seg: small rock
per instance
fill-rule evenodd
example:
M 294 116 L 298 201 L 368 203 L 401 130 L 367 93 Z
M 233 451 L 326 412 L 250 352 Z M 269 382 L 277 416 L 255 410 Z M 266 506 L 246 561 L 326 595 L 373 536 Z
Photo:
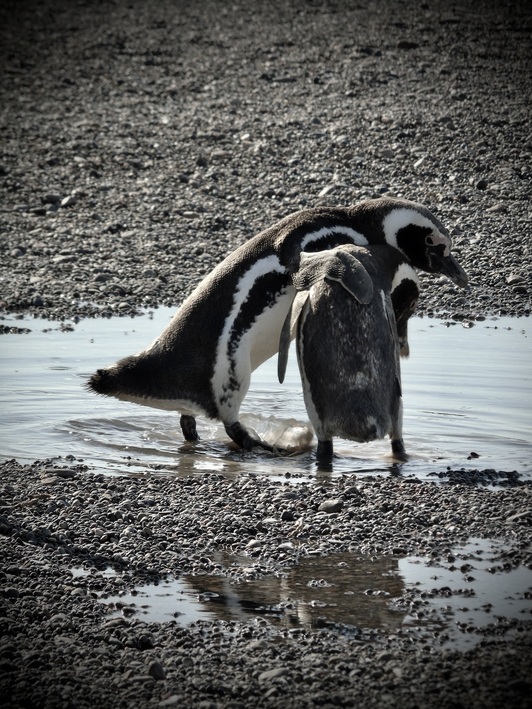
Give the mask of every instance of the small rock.
M 517 274 L 510 274 L 506 279 L 507 284 L 510 285 L 514 285 L 523 284 L 526 280 L 521 276 Z
M 75 477 L 76 471 L 72 469 L 65 468 L 61 469 L 52 468 L 48 468 L 44 471 L 46 475 L 54 475 L 61 478 L 68 479 Z
M 161 680 L 165 679 L 166 675 L 165 671 L 162 665 L 158 661 L 154 661 L 149 664 L 148 670 L 148 674 L 156 680 Z
M 332 184 L 330 184 L 321 189 L 319 193 L 318 192 L 318 197 L 322 197 L 326 196 L 334 191 L 336 187 L 336 185 Z
M 170 707 L 175 706 L 181 704 L 182 700 L 182 696 L 174 694 L 158 703 L 158 707 Z
M 503 203 L 498 203 L 486 209 L 486 212 L 491 213 L 500 213 L 507 212 L 508 210 L 507 205 Z
M 62 200 L 61 196 L 56 194 L 46 194 L 42 199 L 43 203 L 48 204 L 60 204 Z
M 276 668 L 262 672 L 258 677 L 259 681 L 266 681 L 280 677 L 288 674 L 288 668 Z
M 76 257 L 73 255 L 61 255 L 57 256 L 52 259 L 53 263 L 58 264 L 72 263 L 72 262 L 76 261 Z
M 53 623 L 66 623 L 70 622 L 70 620 L 69 616 L 64 613 L 57 613 L 50 618 L 50 622 Z
M 289 510 L 284 510 L 281 514 L 281 521 L 294 521 L 295 517 L 293 512 Z
M 216 149 L 211 153 L 211 157 L 215 158 L 216 159 L 223 160 L 229 157 L 230 156 L 230 152 L 226 150 L 222 149 Z
M 339 512 L 343 508 L 344 504 L 343 500 L 339 499 L 331 499 L 325 501 L 319 506 L 319 510 L 330 514 Z
M 419 47 L 419 45 L 417 42 L 406 40 L 400 40 L 397 44 L 397 49 L 410 50 L 415 49 Z
M 256 539 L 252 539 L 246 544 L 246 548 L 251 549 L 259 547 L 263 545 L 263 541 Z
M 528 523 L 532 522 L 532 510 L 525 510 L 525 511 L 517 513 L 506 518 L 506 524 L 519 523 Z
M 40 485 L 47 486 L 52 486 L 57 484 L 61 481 L 56 477 L 45 477 L 47 478 L 42 478 L 40 481 Z
M 63 207 L 67 207 L 72 206 L 77 202 L 77 198 L 73 195 L 70 195 L 61 200 L 60 206 Z

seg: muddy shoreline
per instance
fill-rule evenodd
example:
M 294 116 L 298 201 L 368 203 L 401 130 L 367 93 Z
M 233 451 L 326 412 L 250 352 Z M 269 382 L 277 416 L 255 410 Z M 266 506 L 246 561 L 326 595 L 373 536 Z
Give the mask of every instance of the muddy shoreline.
M 431 3 L 410 7 L 400 2 L 239 3 L 125 3 L 43 0 L 0 8 L 2 154 L 0 158 L 0 312 L 61 320 L 128 315 L 162 305 L 177 306 L 203 276 L 233 248 L 291 211 L 320 204 L 347 204 L 386 193 L 427 204 L 452 232 L 457 257 L 470 276 L 470 291 L 461 291 L 446 280 L 423 276 L 420 313 L 471 321 L 493 315 L 530 315 L 532 291 L 530 264 L 530 10 L 525 2 Z M 494 579 L 517 568 L 532 569 L 530 484 L 515 471 L 449 471 L 433 484 L 399 477 L 277 483 L 249 473 L 231 481 L 217 475 L 181 479 L 150 476 L 109 476 L 90 473 L 72 449 L 59 460 L 0 463 L 0 706 L 8 708 L 179 707 L 209 709 L 308 707 L 530 707 L 532 624 L 529 613 L 515 619 L 486 610 L 487 624 L 460 629 L 478 640 L 468 651 L 443 646 L 444 634 L 328 625 L 316 630 L 279 628 L 260 615 L 250 620 L 144 623 L 137 612 L 114 615 L 101 599 L 182 574 L 216 574 L 237 585 L 251 578 L 283 574 L 307 556 L 349 551 L 400 558 L 416 553 L 432 564 L 452 567 L 453 548 L 473 537 L 501 542 L 494 561 Z M 422 618 L 430 599 L 446 607 L 446 590 L 427 598 L 405 587 L 394 604 Z M 221 551 L 248 558 L 246 565 L 225 566 L 215 560 Z

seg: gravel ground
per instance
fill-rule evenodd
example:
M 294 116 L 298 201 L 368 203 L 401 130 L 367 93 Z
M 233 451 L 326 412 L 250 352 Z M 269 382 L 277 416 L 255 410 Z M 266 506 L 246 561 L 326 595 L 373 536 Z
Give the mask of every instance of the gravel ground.
M 146 307 L 177 304 L 227 252 L 280 217 L 307 205 L 351 203 L 384 193 L 427 203 L 453 232 L 457 256 L 471 278 L 471 291 L 464 294 L 447 281 L 424 277 L 421 311 L 459 319 L 498 314 L 529 315 L 531 298 L 529 203 L 531 162 L 530 75 L 531 15 L 526 2 L 339 2 L 196 2 L 29 1 L 3 3 L 0 9 L 1 190 L 0 311 L 64 319 L 134 313 Z M 459 651 L 403 630 L 392 633 L 331 627 L 314 632 L 280 630 L 263 621 L 146 624 L 134 617 L 111 618 L 98 598 L 181 573 L 215 573 L 242 582 L 251 576 L 276 574 L 309 554 L 346 550 L 399 557 L 412 553 L 447 560 L 451 547 L 475 536 L 503 541 L 500 568 L 531 567 L 530 486 L 513 473 L 451 471 L 435 484 L 392 478 L 290 484 L 264 480 L 250 475 L 233 482 L 214 476 L 185 479 L 106 477 L 87 472 L 75 458 L 56 468 L 50 460 L 23 467 L 12 460 L 1 465 L 0 705 L 11 708 L 139 707 L 176 706 L 206 709 L 248 707 L 531 707 L 531 621 L 493 617 L 474 650 Z M 220 548 L 250 557 L 252 566 L 224 568 L 210 559 Z M 397 603 L 414 610 L 426 601 L 407 589 Z M 110 566 L 117 572 L 112 578 L 100 572 Z
M 529 203 L 531 194 L 530 37 L 531 18 L 526 2 L 429 2 L 420 6 L 394 0 L 367 2 L 234 2 L 226 7 L 213 1 L 110 2 L 31 0 L 1 4 L 0 19 L 2 153 L 0 177 L 3 198 L 0 252 L 1 309 L 62 318 L 134 312 L 137 308 L 178 304 L 206 272 L 244 240 L 296 209 L 323 204 L 347 204 L 382 194 L 401 196 L 428 204 L 454 234 L 455 252 L 471 277 L 471 294 L 465 294 L 448 282 L 427 278 L 420 310 L 465 317 L 488 313 L 529 314 L 531 298 Z
M 218 474 L 194 478 L 110 477 L 89 473 L 73 460 L 68 468 L 45 461 L 24 467 L 9 461 L 0 468 L 3 491 L 0 523 L 4 560 L 1 575 L 5 609 L 0 620 L 3 639 L 0 645 L 0 691 L 8 700 L 5 706 L 38 707 L 126 707 L 177 706 L 192 707 L 313 707 L 317 706 L 424 707 L 517 707 L 530 707 L 532 620 L 510 620 L 493 614 L 481 633 L 482 641 L 467 653 L 439 647 L 438 638 L 417 637 L 406 629 L 383 632 L 333 625 L 318 631 L 276 629 L 260 617 L 248 622 L 200 621 L 182 628 L 175 622 L 146 624 L 123 610 L 123 617 L 111 617 L 97 597 L 128 592 L 137 586 L 185 573 L 226 575 L 235 583 L 282 571 L 308 555 L 350 551 L 392 556 L 423 555 L 435 562 L 455 562 L 451 548 L 473 536 L 505 541 L 495 566 L 507 570 L 523 565 L 532 568 L 530 486 L 512 476 L 469 472 L 467 481 L 439 484 L 393 478 L 357 479 L 355 475 L 324 483 L 275 483 L 251 474 L 231 482 Z M 397 607 L 419 613 L 429 599 L 412 588 L 393 600 Z M 212 559 L 220 549 L 249 558 L 249 564 L 226 566 Z M 448 603 L 449 588 L 428 595 L 441 597 L 442 609 Z M 72 569 L 81 567 L 89 573 L 75 576 Z M 497 489 L 479 486 L 489 478 Z M 117 575 L 101 575 L 110 566 Z

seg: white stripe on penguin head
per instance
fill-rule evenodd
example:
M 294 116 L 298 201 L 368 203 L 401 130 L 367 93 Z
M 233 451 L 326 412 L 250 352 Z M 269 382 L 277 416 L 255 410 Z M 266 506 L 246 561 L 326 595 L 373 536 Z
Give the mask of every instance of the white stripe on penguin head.
M 368 240 L 362 234 L 347 226 L 337 225 L 339 226 L 323 227 L 305 235 L 301 242 L 301 251 L 304 251 L 307 245 L 329 235 L 338 233 L 347 236 L 352 239 L 353 243 L 360 246 L 368 245 Z
M 401 263 L 398 267 L 395 273 L 392 281 L 391 292 L 395 291 L 396 288 L 404 281 L 413 281 L 418 287 L 420 290 L 420 282 L 417 273 L 413 267 L 406 263 Z
M 421 212 L 414 209 L 401 207 L 393 209 L 385 218 L 383 222 L 383 229 L 386 242 L 393 247 L 398 248 L 397 235 L 400 230 L 410 225 L 414 225 L 430 229 L 431 231 L 430 238 L 433 245 L 443 244 L 445 248 L 444 252 L 444 256 L 449 256 L 450 252 L 451 242 L 450 238 L 441 232 L 431 220 L 424 216 Z

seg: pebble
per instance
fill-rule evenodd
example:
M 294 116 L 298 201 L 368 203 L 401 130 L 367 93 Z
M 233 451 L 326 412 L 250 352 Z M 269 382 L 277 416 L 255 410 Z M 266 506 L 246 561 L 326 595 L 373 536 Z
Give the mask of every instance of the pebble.
M 330 499 L 325 501 L 321 503 L 318 509 L 329 514 L 340 512 L 343 508 L 344 504 L 343 500 L 339 499 Z
M 165 670 L 161 664 L 156 661 L 150 663 L 148 670 L 148 674 L 156 680 L 164 680 L 166 676 Z
M 159 72 L 173 72 L 178 51 L 191 58 L 170 90 L 179 94 L 191 86 L 213 102 L 199 125 L 195 101 L 188 102 L 161 132 L 161 121 L 171 117 L 165 112 L 147 124 L 140 143 L 136 126 L 141 114 L 117 119 L 117 113 L 135 110 L 121 105 L 122 73 L 114 70 L 115 56 L 99 59 L 102 81 L 108 82 L 107 102 L 101 103 L 97 84 L 78 80 L 79 65 L 72 52 L 65 53 L 62 73 L 57 66 L 43 76 L 37 63 L 27 69 L 22 85 L 10 87 L 19 96 L 32 95 L 32 82 L 39 81 L 50 117 L 90 115 L 83 108 L 97 106 L 101 130 L 96 138 L 89 121 L 82 124 L 75 139 L 66 123 L 56 122 L 53 139 L 45 121 L 24 102 L 6 102 L 6 155 L 15 155 L 23 133 L 25 150 L 17 165 L 4 163 L 1 170 L 8 208 L 3 215 L 6 239 L 0 270 L 3 286 L 0 310 L 54 318 L 128 316 L 158 305 L 176 306 L 221 259 L 248 238 L 296 209 L 324 204 L 353 204 L 373 194 L 396 194 L 429 204 L 448 227 L 462 230 L 455 237 L 456 251 L 465 270 L 476 271 L 485 255 L 505 280 L 526 261 L 526 246 L 529 154 L 514 147 L 527 144 L 528 135 L 515 78 L 527 75 L 519 41 L 505 46 L 506 62 L 495 53 L 480 62 L 472 85 L 465 54 L 437 74 L 442 96 L 457 99 L 429 107 L 419 98 L 432 92 L 434 79 L 424 67 L 433 65 L 433 53 L 446 24 L 431 26 L 431 42 L 420 38 L 415 18 L 401 7 L 402 35 L 386 54 L 377 41 L 342 50 L 350 23 L 340 21 L 335 7 L 320 24 L 320 38 L 330 55 L 330 69 L 320 71 L 321 59 L 308 77 L 300 42 L 285 48 L 284 59 L 295 73 L 273 70 L 278 59 L 263 59 L 273 66 L 250 69 L 250 48 L 225 24 L 232 12 L 247 26 L 259 21 L 244 8 L 234 7 L 221 19 L 220 37 L 229 32 L 235 65 L 246 66 L 227 90 L 225 109 L 217 81 L 205 81 L 206 75 L 217 76 L 214 40 L 203 53 L 186 30 L 179 50 L 159 26 L 152 30 L 162 44 L 157 67 L 149 60 L 140 66 L 138 80 L 151 98 L 159 91 Z M 532 290 L 526 280 L 504 288 L 486 278 L 469 292 L 462 314 L 467 321 L 494 314 L 529 315 Z M 510 21 L 493 6 L 485 23 L 468 20 L 464 46 L 487 46 L 498 41 L 495 29 Z M 418 311 L 449 317 L 454 311 L 437 279 L 425 276 Z M 306 7 L 299 12 L 298 0 L 287 13 L 296 18 L 303 35 L 315 39 Z M 403 89 L 411 70 L 409 47 L 420 60 L 415 97 Z M 92 277 L 106 273 L 120 281 L 120 291 L 95 291 Z M 347 12 L 364 37 L 378 31 L 355 6 Z M 471 137 L 466 150 L 449 151 L 449 135 L 458 127 Z M 48 285 L 37 298 L 27 293 L 28 268 Z M 97 46 L 96 27 L 88 21 L 81 30 L 85 47 Z M 78 94 L 58 95 L 66 74 L 71 77 Z M 198 239 L 209 244 L 199 263 L 194 247 Z M 200 21 L 186 10 L 182 26 L 195 26 Z M 279 21 L 272 12 L 266 22 L 275 37 Z M 470 232 L 481 227 L 489 237 L 477 243 Z M 478 104 L 483 106 L 482 136 L 475 121 Z M 299 94 L 304 90 L 306 111 L 300 115 Z M 362 84 L 376 93 L 370 103 Z M 340 73 L 347 60 L 354 71 Z M 65 25 L 65 37 L 75 31 Z M 263 33 L 262 25 L 249 41 Z M 501 96 L 506 110 L 501 119 Z M 44 183 L 40 166 L 47 167 Z
M 163 708 L 168 707 L 178 706 L 182 706 L 183 696 L 174 694 L 159 702 L 158 706 Z
M 410 656 L 417 646 L 409 634 L 378 635 L 361 645 L 348 639 L 339 623 L 337 630 L 275 629 L 265 616 L 251 621 L 200 620 L 190 626 L 178 625 L 180 615 L 164 623 L 142 623 L 142 595 L 113 604 L 127 613 L 118 618 L 106 618 L 105 596 L 114 597 L 174 573 L 222 574 L 238 583 L 248 583 L 258 576 L 283 573 L 303 556 L 320 556 L 356 549 L 356 553 L 453 559 L 449 551 L 468 537 L 499 537 L 505 540 L 507 552 L 500 563 L 532 563 L 529 546 L 530 505 L 524 493 L 530 488 L 516 475 L 493 470 L 447 471 L 448 482 L 413 485 L 411 480 L 349 476 L 320 485 L 311 480 L 292 485 L 251 475 L 233 481 L 209 473 L 197 478 L 113 477 L 48 463 L 25 467 L 12 461 L 0 464 L 4 503 L 10 504 L 1 520 L 3 537 L 22 542 L 6 546 L 2 571 L 10 574 L 3 600 L 13 608 L 13 616 L 0 621 L 2 636 L 17 639 L 15 655 L 9 661 L 15 667 L 24 667 L 20 653 L 34 647 L 46 627 L 57 628 L 73 648 L 82 645 L 88 676 L 95 677 L 117 661 L 128 667 L 127 686 L 139 706 L 139 694 L 149 686 L 154 705 L 178 695 L 182 704 L 213 701 L 207 686 L 231 687 L 233 678 L 253 696 L 266 696 L 293 701 L 297 692 L 305 691 L 294 678 L 304 675 L 323 683 L 320 666 L 345 678 L 341 665 L 326 665 L 340 645 L 351 671 L 372 662 L 373 647 L 386 657 L 390 653 L 401 677 L 410 677 Z M 304 504 L 305 515 L 294 522 L 276 522 L 275 512 L 283 499 Z M 444 657 L 434 644 L 428 656 L 431 670 L 415 691 L 428 698 L 431 694 L 431 676 L 440 677 L 437 663 Z M 503 672 L 504 664 L 492 661 L 490 643 L 478 646 L 479 662 L 474 664 L 474 678 L 488 665 L 492 672 Z M 377 677 L 355 673 L 349 692 L 358 691 L 368 698 L 378 685 Z M 60 668 L 60 644 L 39 650 L 41 666 Z M 62 484 L 48 487 L 45 501 L 37 495 L 42 474 Z M 343 502 L 330 527 L 322 504 Z M 231 561 L 257 548 L 261 554 L 240 567 Z M 230 536 L 234 557 L 219 556 L 220 545 Z M 334 588 L 335 578 L 314 578 L 315 588 Z M 40 620 L 32 625 L 19 625 L 28 607 Z M 216 520 L 216 540 L 202 522 L 206 518 Z M 385 589 L 373 587 L 367 598 L 387 598 Z M 420 600 L 405 589 L 398 602 L 411 603 Z M 273 525 L 259 527 L 265 513 L 272 515 Z M 73 575 L 72 568 L 82 561 L 86 573 Z M 76 471 L 74 477 L 59 478 L 58 471 Z M 217 657 L 223 657 L 223 676 L 219 674 Z M 459 675 L 461 658 L 458 654 L 453 662 Z M 310 665 L 310 654 L 322 659 Z M 69 484 L 68 499 L 64 495 L 64 484 Z M 220 602 L 218 593 L 208 603 Z M 150 536 L 142 533 L 149 524 Z M 223 498 L 223 508 L 214 503 Z
M 260 673 L 258 678 L 259 682 L 268 681 L 280 677 L 284 676 L 288 674 L 288 669 L 283 667 L 279 667 L 264 671 Z
M 56 205 L 61 203 L 62 199 L 60 195 L 52 193 L 49 193 L 44 195 L 42 199 L 43 203 L 48 204 Z

